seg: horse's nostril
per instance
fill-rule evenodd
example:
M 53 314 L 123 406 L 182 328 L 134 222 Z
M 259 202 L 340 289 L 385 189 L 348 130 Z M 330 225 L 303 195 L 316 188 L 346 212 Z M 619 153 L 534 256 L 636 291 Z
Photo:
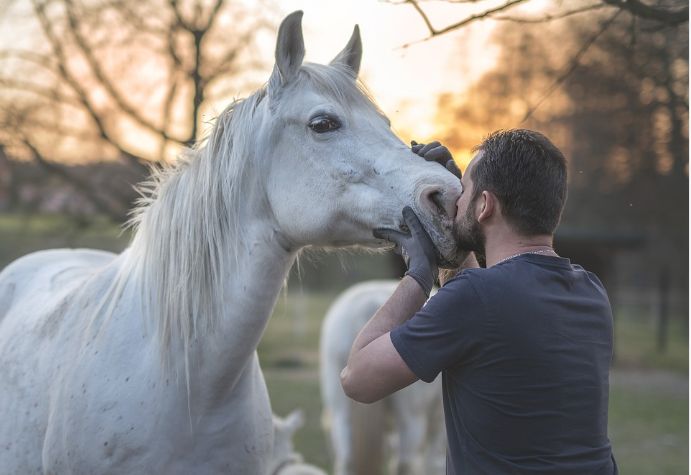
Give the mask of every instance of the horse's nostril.
M 421 207 L 430 213 L 438 217 L 445 219 L 455 219 L 456 209 L 456 198 L 453 194 L 453 190 L 446 189 L 437 185 L 429 185 L 421 191 L 419 200 Z
M 443 197 L 441 192 L 438 191 L 431 194 L 430 199 L 432 202 L 437 208 L 440 213 L 445 214 L 446 214 L 446 211 L 444 205 Z
M 446 215 L 447 213 L 444 203 L 443 194 L 439 189 L 431 187 L 427 189 L 423 192 L 421 197 L 424 204 L 428 207 L 431 212 L 434 212 L 442 215 Z

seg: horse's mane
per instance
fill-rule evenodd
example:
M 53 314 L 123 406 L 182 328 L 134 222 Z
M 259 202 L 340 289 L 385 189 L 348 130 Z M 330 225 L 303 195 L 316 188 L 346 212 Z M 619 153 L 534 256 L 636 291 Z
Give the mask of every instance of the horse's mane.
M 223 289 L 231 266 L 238 264 L 243 242 L 243 228 L 240 224 L 241 204 L 253 194 L 260 193 L 258 176 L 257 161 L 245 159 L 254 123 L 253 116 L 265 93 L 264 88 L 247 98 L 235 101 L 220 114 L 208 139 L 197 150 L 185 150 L 175 165 L 165 169 L 156 170 L 151 179 L 139 187 L 142 195 L 128 223 L 135 231 L 128 258 L 123 267 L 123 275 L 135 275 L 143 292 L 144 312 L 153 320 L 164 354 L 174 339 L 180 339 L 186 352 L 192 337 L 210 331 L 221 312 L 219 292 Z
M 266 86 L 245 99 L 236 100 L 220 114 L 210 135 L 197 149 L 185 151 L 175 165 L 155 171 L 151 179 L 138 188 L 142 194 L 128 224 L 134 229 L 135 234 L 120 272 L 120 288 L 133 279 L 142 292 L 143 312 L 153 321 L 164 359 L 173 343 L 180 343 L 186 354 L 191 340 L 210 331 L 221 316 L 222 291 L 231 275 L 237 274 L 246 241 L 243 235 L 242 204 L 267 196 L 258 178 L 270 164 L 252 159 L 253 135 L 260 103 L 270 94 Z M 368 93 L 345 67 L 302 64 L 297 82 L 306 81 L 313 87 L 349 109 L 360 104 L 376 114 L 381 114 Z

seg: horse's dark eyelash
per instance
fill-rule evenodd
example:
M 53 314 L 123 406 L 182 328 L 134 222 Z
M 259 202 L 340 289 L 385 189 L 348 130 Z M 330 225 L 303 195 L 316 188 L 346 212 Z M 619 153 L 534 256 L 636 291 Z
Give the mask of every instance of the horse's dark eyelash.
M 341 121 L 337 118 L 328 114 L 318 114 L 309 120 L 308 126 L 317 133 L 322 133 L 331 132 L 340 129 L 342 125 Z M 327 121 L 333 123 L 334 127 L 327 130 L 320 131 L 315 129 L 313 125 L 323 121 Z

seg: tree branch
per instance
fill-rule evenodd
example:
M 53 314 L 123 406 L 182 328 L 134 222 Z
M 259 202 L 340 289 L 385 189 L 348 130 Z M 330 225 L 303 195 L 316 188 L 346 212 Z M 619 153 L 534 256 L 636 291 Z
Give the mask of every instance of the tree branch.
M 228 50 L 216 63 L 216 67 L 203 74 L 203 79 L 206 85 L 220 76 L 231 71 L 230 65 L 237 57 L 240 52 L 239 48 L 235 47 Z M 253 33 L 247 32 L 240 37 L 239 44 L 242 44 L 249 40 L 253 35 Z
M 540 106 L 554 91 L 558 89 L 561 85 L 573 72 L 578 66 L 582 57 L 602 34 L 609 28 L 622 11 L 623 10 L 617 10 L 610 18 L 604 22 L 599 30 L 588 39 L 585 42 L 571 59 L 567 68 L 554 82 L 534 105 L 530 107 L 521 121 L 522 123 L 529 119 Z
M 547 14 L 541 17 L 537 18 L 520 17 L 500 16 L 491 17 L 493 20 L 502 21 L 508 21 L 518 23 L 524 23 L 528 24 L 539 23 L 544 23 L 569 17 L 575 15 L 608 7 L 608 5 L 600 4 L 594 4 L 588 6 L 556 14 Z
M 169 136 L 165 130 L 158 127 L 146 119 L 124 99 L 104 72 L 99 62 L 95 57 L 87 41 L 81 33 L 80 25 L 74 10 L 74 6 L 71 0 L 64 0 L 70 31 L 74 37 L 77 45 L 83 54 L 94 76 L 115 102 L 119 109 L 134 120 L 138 124 L 152 132 L 162 136 L 164 140 L 170 140 L 178 143 L 182 143 L 181 139 Z
M 121 210 L 115 210 L 111 203 L 101 197 L 98 192 L 87 181 L 68 172 L 66 168 L 58 165 L 47 160 L 31 142 L 25 136 L 21 141 L 30 151 L 33 159 L 45 170 L 60 177 L 65 181 L 74 186 L 81 194 L 85 195 L 96 208 L 115 222 L 123 222 L 126 218 L 126 213 Z
M 660 6 L 654 6 L 648 5 L 639 0 L 601 0 L 606 4 L 617 7 L 630 13 L 640 18 L 652 20 L 664 23 L 672 26 L 688 22 L 689 18 L 689 6 L 673 9 Z
M 166 99 L 164 103 L 164 107 L 162 113 L 162 120 L 164 131 L 169 127 L 171 115 L 172 107 L 177 89 L 177 81 L 173 73 L 171 73 L 172 84 L 170 88 Z M 167 142 L 164 138 L 161 143 L 161 146 L 159 150 L 159 161 L 163 161 L 165 158 L 165 153 Z
M 464 19 L 440 29 L 435 28 L 430 19 L 421 6 L 422 0 L 405 0 L 398 2 L 392 1 L 386 2 L 397 5 L 408 4 L 412 6 L 422 19 L 429 32 L 429 36 L 423 39 L 404 44 L 402 48 L 426 41 L 432 38 L 465 26 L 475 21 L 490 18 L 503 21 L 511 21 L 519 23 L 538 23 L 550 21 L 593 10 L 606 7 L 615 7 L 628 12 L 637 17 L 663 23 L 668 26 L 675 26 L 689 21 L 689 9 L 688 5 L 676 8 L 649 5 L 640 0 L 600 0 L 601 3 L 579 8 L 560 14 L 548 14 L 540 18 L 527 18 L 503 16 L 493 16 L 498 12 L 503 11 L 530 0 L 509 0 L 502 5 L 487 10 L 481 13 L 471 15 Z M 459 4 L 478 4 L 486 0 L 446 0 L 446 3 Z
M 208 31 L 212 29 L 219 12 L 224 3 L 224 0 L 217 0 L 213 7 L 211 11 L 208 19 L 206 23 L 203 27 L 204 31 Z
M 504 11 L 529 0 L 509 0 L 504 4 L 494 8 L 489 9 L 481 13 L 471 15 L 463 20 L 440 29 L 436 29 L 432 24 L 429 18 L 416 0 L 406 0 L 406 3 L 412 5 L 415 10 L 416 10 L 423 20 L 429 31 L 429 36 L 421 40 L 405 44 L 402 48 L 405 48 L 411 45 L 425 41 L 448 32 L 465 26 L 475 21 L 487 18 L 491 18 L 493 14 L 502 11 Z
M 178 28 L 178 24 L 173 24 L 175 25 L 171 25 L 166 34 L 166 45 L 167 47 L 166 51 L 169 55 L 172 60 L 174 65 L 176 69 L 182 69 L 182 61 L 177 53 L 175 41 L 175 35 Z
M 16 58 L 33 63 L 44 68 L 49 71 L 54 72 L 52 63 L 54 59 L 50 56 L 32 51 L 24 50 L 6 49 L 1 51 L 0 52 L 0 59 Z
M 84 131 L 84 130 L 63 125 L 56 125 L 56 123 L 38 119 L 34 117 L 31 122 L 31 126 L 37 130 L 42 130 L 44 134 L 52 134 L 60 138 L 71 137 L 79 140 L 83 142 L 87 142 L 92 141 L 98 143 L 101 138 L 98 136 Z
M 184 29 L 190 31 L 194 30 L 194 27 L 187 22 L 182 15 L 182 13 L 179 8 L 178 0 L 169 0 L 169 4 L 172 8 L 175 18 L 179 25 Z
M 121 25 L 130 27 L 134 30 L 141 33 L 142 32 L 160 36 L 165 35 L 167 30 L 165 28 L 152 25 L 142 20 L 143 16 L 137 13 L 130 5 L 130 1 L 116 0 L 109 0 L 102 3 L 102 8 L 110 7 L 112 10 L 122 21 Z M 149 19 L 161 18 L 159 15 L 144 15 L 144 18 Z
M 143 164 L 146 160 L 131 153 L 124 149 L 111 135 L 107 129 L 102 119 L 89 99 L 87 93 L 70 72 L 67 67 L 67 63 L 61 42 L 55 35 L 45 12 L 45 5 L 37 0 L 33 0 L 34 9 L 41 25 L 43 31 L 50 44 L 53 53 L 57 59 L 57 67 L 61 77 L 74 92 L 97 128 L 100 136 L 115 148 L 117 149 L 121 156 L 139 171 L 144 172 L 148 169 Z
M 0 85 L 10 89 L 25 91 L 63 104 L 78 108 L 83 105 L 79 99 L 62 94 L 56 90 L 28 82 L 24 82 L 17 80 L 9 79 L 0 77 Z
M 191 113 L 192 125 L 189 136 L 185 143 L 188 146 L 192 146 L 196 140 L 199 123 L 199 111 L 204 100 L 204 86 L 203 79 L 201 75 L 201 71 L 203 60 L 202 43 L 206 31 L 194 31 L 194 62 L 192 70 L 190 73 L 190 79 L 192 80 L 193 88 L 192 110 Z

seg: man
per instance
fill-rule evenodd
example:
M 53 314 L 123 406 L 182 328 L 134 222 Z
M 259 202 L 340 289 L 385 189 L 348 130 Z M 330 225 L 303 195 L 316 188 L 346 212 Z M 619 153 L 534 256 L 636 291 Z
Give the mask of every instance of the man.
M 494 132 L 478 148 L 461 181 L 463 190 L 456 206 L 455 233 L 459 246 L 484 257 L 486 268 L 471 264 L 452 278 L 425 304 L 437 270 L 433 245 L 414 213 L 407 207 L 403 214 L 411 234 L 385 230 L 374 233 L 395 243 L 397 252 L 407 257 L 408 271 L 396 290 L 355 339 L 347 365 L 341 375 L 343 389 L 352 399 L 371 403 L 420 379 L 430 383 L 441 371 L 448 446 L 447 474 L 617 474 L 617 470 L 607 435 L 609 369 L 612 352 L 612 315 L 606 292 L 596 276 L 555 253 L 552 243 L 566 197 L 566 168 L 564 156 L 544 135 L 526 129 Z M 451 167 L 449 151 L 435 143 L 424 146 L 413 144 L 413 151 Z

